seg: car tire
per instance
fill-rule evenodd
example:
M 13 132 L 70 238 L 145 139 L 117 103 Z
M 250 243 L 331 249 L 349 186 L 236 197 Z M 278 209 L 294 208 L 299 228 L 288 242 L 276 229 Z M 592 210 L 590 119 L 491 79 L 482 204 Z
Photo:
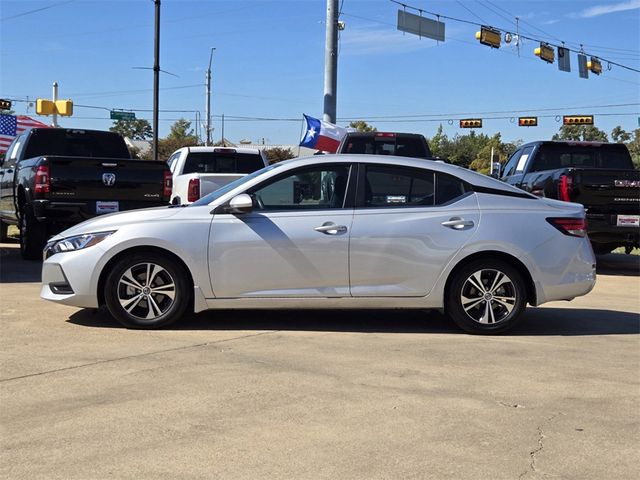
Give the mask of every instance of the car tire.
M 8 224 L 3 222 L 0 219 L 0 242 L 4 243 L 8 241 Z
M 457 325 L 468 333 L 477 334 L 494 334 L 503 333 L 512 328 L 521 317 L 526 306 L 527 292 L 523 277 L 517 270 L 509 264 L 501 260 L 486 259 L 471 262 L 455 272 L 450 282 L 445 301 L 445 312 Z
M 37 221 L 32 208 L 30 205 L 25 205 L 21 210 L 19 217 L 20 250 L 23 258 L 29 260 L 42 260 L 42 252 L 47 240 L 46 225 Z
M 108 272 L 105 282 L 105 300 L 108 310 L 114 318 L 127 328 L 140 329 L 154 329 L 166 326 L 181 318 L 190 304 L 191 292 L 189 275 L 183 266 L 170 257 L 155 253 L 135 253 L 121 258 Z

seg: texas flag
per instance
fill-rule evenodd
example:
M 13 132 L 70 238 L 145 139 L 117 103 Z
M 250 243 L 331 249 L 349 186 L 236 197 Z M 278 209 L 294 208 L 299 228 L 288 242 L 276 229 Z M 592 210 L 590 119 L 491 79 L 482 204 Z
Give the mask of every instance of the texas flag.
M 305 115 L 303 115 L 307 125 L 305 133 L 300 142 L 300 146 L 311 148 L 332 153 L 336 152 L 341 141 L 348 129 Z

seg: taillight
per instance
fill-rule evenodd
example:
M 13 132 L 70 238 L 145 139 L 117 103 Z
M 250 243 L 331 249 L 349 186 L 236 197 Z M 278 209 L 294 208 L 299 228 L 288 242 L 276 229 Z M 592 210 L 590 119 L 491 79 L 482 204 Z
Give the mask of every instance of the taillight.
M 391 132 L 376 132 L 375 135 L 377 137 L 396 137 L 396 134 Z
M 570 236 L 581 237 L 585 237 L 587 234 L 587 220 L 584 218 L 547 218 L 547 221 L 556 228 L 566 235 Z
M 50 191 L 50 185 L 49 166 L 42 165 L 37 167 L 35 174 L 35 186 L 34 190 L 35 196 L 40 198 L 49 193 Z
M 188 199 L 187 197 L 188 202 L 193 202 L 197 201 L 200 197 L 200 179 L 190 179 L 188 186 Z
M 571 201 L 571 196 L 573 188 L 573 180 L 572 176 L 568 175 L 561 175 L 559 180 L 558 193 L 558 199 L 564 201 Z
M 167 200 L 171 197 L 172 193 L 172 174 L 169 170 L 164 172 L 163 181 L 163 195 Z

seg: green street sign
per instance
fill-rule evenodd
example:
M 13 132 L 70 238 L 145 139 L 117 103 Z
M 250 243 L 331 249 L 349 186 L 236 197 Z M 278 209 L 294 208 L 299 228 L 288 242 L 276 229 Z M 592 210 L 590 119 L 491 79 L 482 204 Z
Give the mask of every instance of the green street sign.
M 115 120 L 135 120 L 136 118 L 135 113 L 133 112 L 117 111 L 110 111 L 110 119 Z

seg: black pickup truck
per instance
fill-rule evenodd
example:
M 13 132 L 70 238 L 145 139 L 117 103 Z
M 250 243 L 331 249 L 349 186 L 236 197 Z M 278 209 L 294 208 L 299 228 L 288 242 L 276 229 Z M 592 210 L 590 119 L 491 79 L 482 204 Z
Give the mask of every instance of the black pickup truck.
M 167 165 L 163 162 L 132 160 L 122 137 L 114 133 L 98 131 L 55 128 L 33 128 L 20 134 L 9 147 L 0 168 L 0 241 L 6 240 L 8 224 L 18 225 L 20 232 L 20 244 L 22 256 L 28 259 L 41 258 L 42 250 L 48 237 L 64 229 L 100 214 L 139 208 L 167 205 L 171 196 L 172 178 Z
M 360 154 L 391 155 L 429 159 L 433 159 L 427 142 L 424 136 L 420 134 L 410 133 L 382 132 L 347 132 L 343 138 L 337 150 L 337 154 Z
M 575 202 L 584 205 L 587 214 L 589 238 L 596 253 L 607 253 L 623 245 L 627 250 L 640 246 L 640 171 L 635 170 L 628 150 L 624 144 L 568 141 L 564 142 L 538 141 L 522 145 L 509 159 L 500 177 L 504 181 L 536 195 L 559 200 Z

